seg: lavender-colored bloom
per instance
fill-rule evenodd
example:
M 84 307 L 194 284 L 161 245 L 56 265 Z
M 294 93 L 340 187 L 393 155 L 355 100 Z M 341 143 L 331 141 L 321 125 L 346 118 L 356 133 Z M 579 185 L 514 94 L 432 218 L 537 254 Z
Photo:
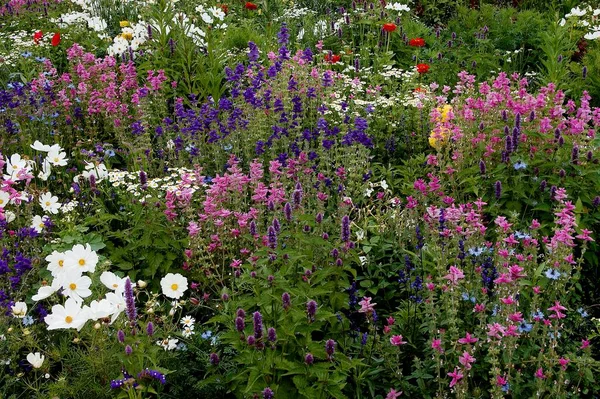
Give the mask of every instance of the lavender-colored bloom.
M 239 308 L 236 313 L 236 316 L 241 318 L 244 319 L 245 319 L 246 315 L 245 311 L 243 309 Z
M 510 154 L 512 152 L 513 148 L 513 140 L 511 136 L 509 134 L 505 139 L 505 151 Z
M 117 334 L 117 338 L 120 343 L 123 343 L 125 340 L 125 334 L 123 330 L 118 330 Z
M 484 161 L 482 160 L 481 159 L 479 164 L 480 172 L 483 175 L 485 175 L 486 171 L 486 165 Z
M 168 42 L 169 48 L 170 48 L 170 52 L 171 56 L 174 55 L 175 51 L 175 40 L 174 42 L 173 38 L 170 38 Z
M 252 335 L 249 335 L 247 338 L 247 344 L 250 346 L 254 346 L 256 342 L 256 338 Z
M 277 339 L 276 331 L 275 328 L 271 327 L 267 329 L 267 335 L 268 341 L 273 342 L 275 342 Z
M 516 128 L 520 128 L 521 124 L 521 114 L 519 113 L 518 112 L 515 116 L 515 126 Z
M 540 184 L 540 189 L 543 193 L 545 190 L 547 185 L 547 181 L 546 180 L 542 180 Z
M 254 335 L 256 339 L 260 339 L 262 337 L 263 333 L 263 326 L 262 317 L 261 313 L 257 311 L 253 313 L 253 321 Z
M 564 137 L 562 136 L 560 136 L 558 140 L 558 143 L 561 148 L 564 144 Z
M 291 305 L 291 301 L 290 294 L 286 292 L 285 291 L 282 295 L 282 305 L 285 310 L 287 310 Z
M 256 236 L 257 234 L 257 227 L 255 221 L 251 221 L 249 227 L 249 231 L 252 236 Z
M 146 328 L 146 332 L 149 337 L 153 336 L 154 332 L 154 326 L 152 322 L 149 322 Z
M 572 149 L 571 160 L 573 164 L 577 164 L 578 163 L 579 153 L 579 147 L 576 145 L 574 145 Z
M 211 365 L 216 366 L 219 364 L 220 360 L 218 354 L 213 352 L 209 356 L 209 361 Z
M 130 345 L 126 345 L 125 350 L 125 354 L 129 356 L 130 354 L 131 356 L 133 349 L 132 351 L 132 347 Z
M 536 116 L 535 110 L 532 110 L 529 116 L 529 122 L 533 122 L 535 120 Z
M 313 300 L 312 300 L 307 303 L 307 314 L 309 321 L 314 321 L 314 318 L 316 314 L 317 308 L 317 303 Z
M 289 202 L 285 204 L 284 209 L 284 214 L 285 218 L 289 223 L 292 219 L 292 208 Z
M 341 229 L 341 240 L 344 242 L 348 242 L 350 238 L 350 221 L 349 217 L 346 215 L 342 218 Z
M 593 157 L 593 153 L 591 150 L 587 152 L 586 157 L 587 161 L 590 162 L 592 161 Z
M 282 23 L 281 28 L 277 35 L 279 44 L 286 45 L 289 43 L 289 31 L 287 27 L 286 23 Z
M 564 178 L 566 174 L 565 170 L 564 169 L 560 169 L 559 172 L 559 176 L 560 178 Z
M 582 75 L 583 79 L 586 79 L 587 77 L 588 70 L 586 65 L 582 69 Z
M 248 54 L 248 58 L 250 62 L 255 62 L 258 60 L 259 56 L 259 51 L 257 45 L 253 42 L 249 41 L 248 44 L 249 51 Z
M 550 190 L 550 199 L 553 200 L 555 199 L 556 191 L 557 191 L 557 187 L 553 185 Z
M 312 365 L 314 362 L 314 357 L 311 353 L 307 353 L 304 360 L 306 365 Z
M 273 399 L 274 397 L 274 392 L 268 387 L 267 387 L 262 391 L 263 399 Z
M 508 114 L 506 110 L 503 110 L 501 114 L 503 121 L 507 121 L 508 119 Z
M 243 332 L 245 328 L 245 323 L 243 318 L 242 317 L 238 317 L 235 319 L 235 323 L 236 329 L 238 332 Z
M 268 231 L 268 244 L 269 248 L 274 249 L 278 248 L 277 247 L 277 233 L 274 227 L 275 226 L 269 226 Z
M 137 317 L 137 313 L 135 305 L 133 290 L 130 279 L 128 277 L 125 282 L 124 289 L 124 293 L 126 304 L 126 313 L 128 318 L 131 322 L 135 322 Z
M 366 332 L 362 335 L 361 344 L 362 346 L 366 345 L 368 338 L 368 333 Z
M 496 199 L 500 199 L 502 192 L 502 184 L 500 181 L 496 181 L 495 184 L 495 195 Z
M 276 218 L 274 218 L 272 224 L 273 227 L 276 233 L 279 234 L 281 230 L 281 225 L 278 219 Z
M 336 343 L 334 340 L 330 339 L 328 340 L 327 340 L 325 345 L 326 353 L 330 359 L 335 352 Z

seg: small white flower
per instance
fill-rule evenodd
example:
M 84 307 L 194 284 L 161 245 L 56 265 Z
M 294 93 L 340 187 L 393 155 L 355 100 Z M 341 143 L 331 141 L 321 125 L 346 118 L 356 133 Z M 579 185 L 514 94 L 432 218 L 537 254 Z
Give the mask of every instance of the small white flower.
M 43 210 L 52 214 L 57 214 L 61 206 L 61 205 L 58 201 L 58 197 L 53 195 L 49 192 L 40 195 L 39 202 Z
M 30 298 L 35 301 L 39 301 L 45 299 L 49 297 L 57 291 L 61 287 L 60 280 L 58 279 L 54 279 L 51 285 L 49 287 L 48 285 L 42 286 L 38 289 L 38 293 Z
M 181 324 L 185 326 L 192 327 L 195 323 L 195 319 L 188 315 L 188 316 L 183 317 L 180 321 Z
M 164 295 L 169 298 L 176 299 L 181 298 L 188 287 L 188 283 L 186 278 L 180 274 L 169 273 L 162 278 L 160 283 Z
M 98 262 L 98 256 L 95 251 L 94 252 L 88 243 L 85 247 L 81 244 L 77 244 L 70 250 L 65 253 L 65 264 L 69 267 L 73 267 L 81 272 L 88 272 L 93 273 L 95 269 Z
M 31 145 L 30 146 L 31 148 L 37 151 L 44 152 L 49 152 L 52 146 L 43 144 L 39 141 L 37 140 Z
M 121 278 L 111 272 L 105 271 L 100 275 L 100 281 L 109 289 L 115 291 L 123 292 L 126 278 Z
M 178 339 L 171 339 L 170 335 L 168 337 L 162 340 L 157 340 L 157 345 L 162 346 L 165 351 L 170 350 L 175 350 L 179 341 Z
M 184 338 L 188 338 L 195 334 L 193 330 L 194 329 L 187 326 L 183 328 L 182 335 Z
M 16 302 L 15 305 L 11 306 L 12 313 L 14 317 L 19 318 L 24 318 L 27 312 L 27 306 L 25 302 Z
M 68 298 L 66 301 L 64 306 L 60 305 L 54 305 L 52 308 L 52 313 L 45 317 L 44 320 L 48 325 L 48 330 L 63 329 L 74 328 L 79 331 L 88 320 L 88 316 L 87 312 L 83 311 L 80 304 L 76 302 L 73 298 Z
M 68 159 L 66 157 L 66 152 L 64 152 L 62 148 L 58 147 L 59 148 L 52 148 L 49 152 L 46 158 L 47 161 L 49 162 L 54 166 L 66 166 L 67 164 Z
M 65 274 L 62 279 L 62 283 L 63 293 L 67 296 L 73 299 L 79 303 L 83 302 L 83 298 L 89 297 L 91 295 L 91 291 L 89 288 L 92 282 L 90 278 L 86 276 L 80 276 L 75 272 L 73 273 Z
M 0 208 L 4 208 L 5 206 L 9 204 L 10 200 L 10 194 L 4 191 L 1 191 L 0 189 Z
M 32 223 L 30 227 L 34 228 L 37 232 L 37 233 L 41 233 L 45 227 L 45 221 L 49 220 L 48 216 L 44 215 L 44 216 L 35 215 L 32 219 Z
M 111 325 L 118 317 L 126 308 L 126 303 L 123 295 L 119 293 L 110 292 L 106 294 L 106 299 L 110 302 L 113 307 L 113 311 L 111 319 Z
M 115 309 L 110 301 L 106 299 L 103 299 L 99 301 L 95 300 L 91 302 L 89 306 L 84 306 L 84 308 L 88 313 L 89 318 L 95 321 L 99 319 L 108 317 L 113 314 Z
M 29 363 L 35 368 L 37 369 L 41 367 L 44 361 L 45 357 L 45 356 L 40 354 L 39 352 L 34 352 L 36 353 L 29 353 L 26 358 Z

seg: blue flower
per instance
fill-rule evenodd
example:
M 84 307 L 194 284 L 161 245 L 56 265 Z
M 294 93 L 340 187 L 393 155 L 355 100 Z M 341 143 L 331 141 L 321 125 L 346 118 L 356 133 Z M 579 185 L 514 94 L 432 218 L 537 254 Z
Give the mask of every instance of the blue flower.
M 108 157 L 112 157 L 116 155 L 115 154 L 114 150 L 110 149 L 105 151 L 105 155 Z
M 514 237 L 517 239 L 530 239 L 531 237 L 531 236 L 525 233 L 524 233 L 517 231 L 514 233 Z
M 46 58 L 44 57 L 35 57 L 35 60 L 39 62 L 45 62 L 46 60 Z
M 531 331 L 533 326 L 531 323 L 526 323 L 528 322 L 524 321 L 520 323 L 518 327 L 518 331 L 521 333 L 525 332 L 529 332 Z
M 561 337 L 561 333 L 559 332 L 557 332 L 556 338 L 555 338 L 555 334 L 552 332 L 548 332 L 548 335 L 551 339 L 557 339 Z
M 527 164 L 521 161 L 518 161 L 513 165 L 515 170 L 527 169 Z
M 545 276 L 548 278 L 552 280 L 557 280 L 561 277 L 561 273 L 558 270 L 554 269 L 548 269 L 547 271 L 546 269 Z
M 32 56 L 32 53 L 28 51 L 24 52 L 20 55 L 23 56 L 24 58 L 28 58 Z
M 510 388 L 510 386 L 507 382 L 506 384 L 502 385 L 501 390 L 504 392 L 508 392 Z
M 544 313 L 539 310 L 536 312 L 532 313 L 532 317 L 537 320 L 544 320 Z
M 23 325 L 25 326 L 29 326 L 33 324 L 34 322 L 34 321 L 33 317 L 29 316 L 25 316 L 22 320 Z
M 207 339 L 211 338 L 213 334 L 212 331 L 209 330 L 201 334 L 201 336 L 203 339 Z
M 588 313 L 581 307 L 577 309 L 577 311 L 583 318 L 588 317 Z

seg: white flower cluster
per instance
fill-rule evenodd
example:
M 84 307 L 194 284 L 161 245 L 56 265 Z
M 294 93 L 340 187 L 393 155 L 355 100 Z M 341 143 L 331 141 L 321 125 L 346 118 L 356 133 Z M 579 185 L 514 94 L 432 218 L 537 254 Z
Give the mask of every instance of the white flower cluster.
M 42 163 L 42 170 L 38 175 L 38 177 L 45 181 L 46 181 L 51 174 L 51 170 L 52 166 L 66 166 L 67 164 L 68 158 L 66 158 L 66 153 L 57 143 L 51 146 L 42 144 L 41 142 L 36 140 L 32 146 L 31 144 L 31 148 L 37 151 L 47 153 L 47 155 Z
M 226 15 L 222 9 L 217 7 L 211 7 L 207 8 L 203 5 L 199 5 L 194 9 L 200 16 L 203 22 L 211 27 L 211 29 L 227 29 L 227 24 L 223 23 Z
M 139 173 L 115 170 L 108 172 L 108 180 L 114 188 L 124 187 L 126 191 L 137 197 L 145 194 L 146 199 L 153 196 L 148 193 L 148 189 L 158 190 L 162 193 L 169 191 L 176 191 L 187 188 L 192 193 L 196 192 L 200 186 L 195 184 L 195 180 L 188 183 L 183 183 L 185 176 L 195 172 L 187 168 L 169 168 L 168 171 L 170 174 L 160 178 L 149 179 L 144 190 L 139 180 Z
M 99 182 L 105 179 L 109 174 L 107 169 L 105 165 L 101 163 L 97 164 L 90 162 L 86 162 L 85 170 L 80 174 L 74 177 L 73 182 L 78 183 L 81 177 L 82 178 L 88 181 L 93 174 L 96 182 Z
M 63 14 L 58 18 L 50 20 L 57 24 L 62 29 L 72 25 L 82 25 L 98 33 L 98 37 L 103 39 L 109 37 L 106 33 L 107 25 L 106 21 L 97 16 L 93 16 L 90 12 L 86 11 L 78 12 L 80 11 L 74 11 Z
M 570 12 L 566 14 L 564 18 L 562 18 L 559 24 L 563 26 L 569 22 L 581 27 L 587 28 L 587 33 L 583 36 L 587 40 L 595 40 L 600 39 L 600 7 L 594 9 L 590 5 L 586 6 L 572 8 Z
M 114 37 L 113 42 L 107 49 L 107 53 L 113 56 L 122 55 L 131 49 L 134 53 L 134 57 L 141 46 L 149 40 L 148 30 L 146 22 L 140 21 L 136 23 L 124 21 L 124 24 L 129 26 L 123 26 L 120 34 Z
M 313 15 L 317 13 L 309 8 L 302 7 L 298 7 L 294 4 L 292 7 L 284 11 L 284 13 L 279 17 L 275 18 L 275 22 L 286 21 L 293 19 L 299 19 L 309 15 Z
M 410 7 L 407 5 L 396 2 L 397 3 L 388 3 L 385 7 L 385 9 L 393 11 L 402 12 L 410 12 Z
M 183 330 L 182 331 L 182 335 L 184 338 L 188 338 L 195 334 L 194 330 L 195 326 L 195 319 L 188 315 L 188 316 L 183 317 L 180 321 L 182 325 Z

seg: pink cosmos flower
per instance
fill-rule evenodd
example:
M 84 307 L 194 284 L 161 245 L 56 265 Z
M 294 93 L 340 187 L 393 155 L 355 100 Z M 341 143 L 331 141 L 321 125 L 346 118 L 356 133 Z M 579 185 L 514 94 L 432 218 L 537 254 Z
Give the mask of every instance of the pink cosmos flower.
M 390 343 L 395 346 L 400 346 L 407 343 L 406 341 L 403 341 L 403 339 L 402 335 L 395 335 L 390 338 Z

